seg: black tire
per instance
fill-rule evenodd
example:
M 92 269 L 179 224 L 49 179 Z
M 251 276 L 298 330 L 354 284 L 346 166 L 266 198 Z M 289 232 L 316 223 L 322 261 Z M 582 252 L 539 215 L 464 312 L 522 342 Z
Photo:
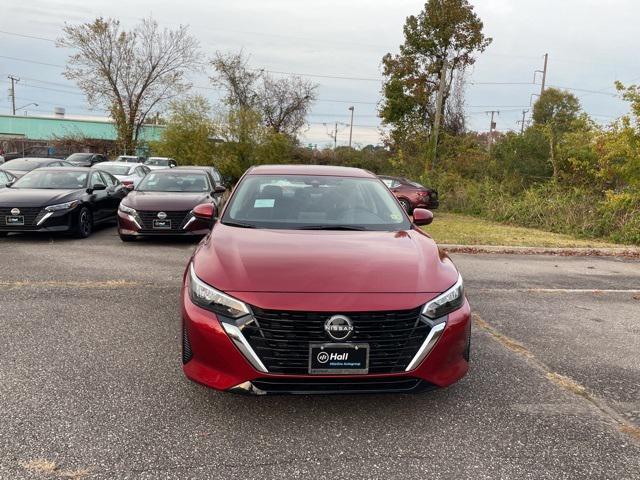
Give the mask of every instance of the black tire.
M 7 236 L 9 232 L 0 232 L 0 237 L 5 237 Z
M 78 223 L 76 227 L 75 234 L 76 238 L 86 238 L 90 236 L 93 230 L 93 219 L 92 212 L 86 207 L 82 207 L 78 215 L 77 219 Z
M 126 235 L 120 234 L 119 236 L 122 242 L 131 242 L 135 241 L 135 236 L 130 235 Z
M 410 202 L 404 199 L 399 199 L 399 201 L 402 206 L 407 213 L 410 214 L 412 213 L 412 210 Z

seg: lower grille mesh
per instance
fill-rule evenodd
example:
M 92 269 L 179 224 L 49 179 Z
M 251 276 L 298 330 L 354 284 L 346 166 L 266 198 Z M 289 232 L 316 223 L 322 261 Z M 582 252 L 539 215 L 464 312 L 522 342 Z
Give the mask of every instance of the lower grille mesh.
M 183 326 L 182 331 L 182 360 L 183 364 L 188 363 L 192 359 L 193 355 L 189 338 L 187 330 L 185 326 Z

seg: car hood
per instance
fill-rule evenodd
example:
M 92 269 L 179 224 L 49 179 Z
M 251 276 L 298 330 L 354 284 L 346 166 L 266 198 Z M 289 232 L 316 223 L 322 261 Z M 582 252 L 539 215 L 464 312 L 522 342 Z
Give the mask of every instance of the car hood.
M 83 191 L 81 190 L 71 189 L 28 189 L 4 188 L 0 193 L 0 206 L 7 207 L 42 207 L 66 202 L 78 198 L 78 193 Z
M 161 192 L 151 192 L 133 191 L 127 196 L 123 202 L 128 207 L 143 211 L 148 210 L 161 210 L 176 211 L 189 210 L 201 203 L 210 203 L 212 200 L 207 192 L 189 193 Z
M 195 273 L 205 282 L 225 292 L 330 293 L 439 293 L 451 287 L 457 279 L 457 271 L 447 256 L 441 256 L 435 242 L 425 234 L 416 230 L 392 232 L 311 231 L 246 229 L 226 226 L 218 222 L 214 227 L 211 235 L 201 246 L 194 257 Z

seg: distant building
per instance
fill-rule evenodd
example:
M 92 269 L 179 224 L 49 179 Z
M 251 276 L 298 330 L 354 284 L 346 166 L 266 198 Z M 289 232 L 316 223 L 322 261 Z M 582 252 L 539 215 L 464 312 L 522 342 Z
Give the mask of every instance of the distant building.
M 0 144 L 6 152 L 13 149 L 18 150 L 26 144 L 31 145 L 35 144 L 52 143 L 70 139 L 92 140 L 107 143 L 115 141 L 117 136 L 115 127 L 111 119 L 104 117 L 91 117 L 65 116 L 63 111 L 59 108 L 53 116 L 40 116 L 0 115 Z M 143 125 L 139 139 L 143 150 L 146 143 L 159 139 L 164 126 L 160 125 Z

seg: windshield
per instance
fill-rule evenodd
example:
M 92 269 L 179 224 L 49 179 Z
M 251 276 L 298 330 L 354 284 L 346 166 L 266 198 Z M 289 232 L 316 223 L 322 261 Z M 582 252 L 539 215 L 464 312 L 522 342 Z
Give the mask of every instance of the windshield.
M 37 189 L 80 189 L 85 187 L 88 172 L 68 171 L 40 170 L 34 170 L 21 178 L 13 184 L 12 188 Z
M 125 165 L 117 165 L 111 164 L 105 165 L 104 163 L 99 165 L 99 169 L 107 172 L 113 175 L 129 175 L 129 172 L 133 166 Z
M 129 156 L 120 156 L 115 160 L 118 161 L 132 163 L 139 163 L 139 157 Z
M 166 172 L 162 171 L 147 174 L 135 190 L 142 191 L 171 192 L 205 192 L 213 190 L 208 182 L 205 174 L 193 173 Z
M 169 159 L 151 158 L 144 162 L 145 165 L 160 166 L 168 166 L 170 165 L 170 161 Z
M 16 159 L 5 163 L 2 167 L 8 170 L 26 171 L 30 171 L 35 169 L 41 165 L 41 163 L 36 161 L 24 159 Z
M 407 180 L 406 180 L 410 185 L 417 188 L 421 188 L 424 189 L 425 187 L 419 183 L 413 181 Z
M 395 231 L 410 228 L 410 223 L 394 198 L 379 180 L 368 178 L 294 175 L 288 176 L 251 175 L 244 178 L 238 187 L 222 219 L 224 224 L 246 227 L 291 229 L 380 230 Z

